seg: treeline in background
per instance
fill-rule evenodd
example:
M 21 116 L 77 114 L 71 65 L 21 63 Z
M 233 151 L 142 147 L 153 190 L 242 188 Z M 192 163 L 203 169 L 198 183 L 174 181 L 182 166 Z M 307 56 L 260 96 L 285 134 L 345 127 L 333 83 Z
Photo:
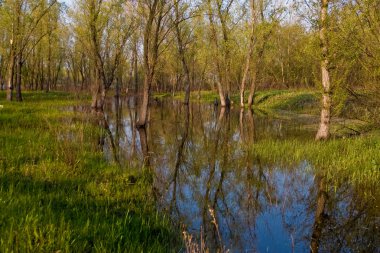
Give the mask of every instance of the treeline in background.
M 339 110 L 349 100 L 364 97 L 363 102 L 378 101 L 380 80 L 380 0 L 323 0 L 317 1 L 233 0 L 75 0 L 67 4 L 53 0 L 0 0 L 0 83 L 2 89 L 6 89 L 8 100 L 22 100 L 22 90 L 66 90 L 91 92 L 93 108 L 102 108 L 106 94 L 111 91 L 120 94 L 140 94 L 140 103 L 147 108 L 151 92 L 184 92 L 185 104 L 189 101 L 190 91 L 213 90 L 219 94 L 221 106 L 229 106 L 232 94 L 240 94 L 240 106 L 250 106 L 254 103 L 255 91 L 262 89 L 315 89 L 332 96 L 332 105 Z M 323 82 L 323 68 L 328 73 L 329 88 Z M 144 125 L 144 115 L 140 113 L 140 124 Z

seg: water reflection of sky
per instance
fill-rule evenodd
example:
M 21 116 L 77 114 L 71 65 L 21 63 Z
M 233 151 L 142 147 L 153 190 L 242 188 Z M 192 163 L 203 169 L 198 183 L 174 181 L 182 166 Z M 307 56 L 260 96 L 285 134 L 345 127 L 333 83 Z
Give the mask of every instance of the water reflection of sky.
M 173 103 L 167 104 L 163 103 L 150 109 L 150 123 L 146 131 L 150 163 L 155 173 L 155 187 L 161 195 L 158 205 L 162 211 L 169 212 L 173 219 L 186 225 L 188 231 L 196 235 L 203 229 L 206 241 L 211 249 L 216 249 L 219 243 L 208 208 L 213 207 L 216 212 L 216 216 L 223 243 L 232 252 L 305 252 L 310 251 L 309 245 L 313 227 L 318 191 L 318 187 L 315 173 L 319 171 L 306 161 L 287 167 L 264 163 L 250 149 L 256 141 L 267 139 L 313 139 L 314 131 L 311 125 L 315 123 L 315 119 L 311 117 L 294 117 L 290 114 L 283 113 L 278 117 L 264 115 L 260 116 L 253 112 L 236 110 L 223 114 L 211 106 L 195 104 L 190 108 L 188 126 L 183 107 L 179 104 Z M 346 224 L 350 225 L 354 235 L 362 233 L 359 220 L 363 222 L 376 220 L 372 213 L 352 221 L 351 217 L 362 204 L 354 199 L 355 191 L 350 185 L 333 190 L 329 205 L 331 216 L 328 220 L 325 238 L 320 238 L 325 251 L 331 251 L 340 239 L 340 250 L 349 249 L 357 244 L 356 239 L 339 238 L 335 235 L 329 235 L 329 229 L 345 229 Z M 119 136 L 119 159 L 121 163 L 129 164 L 134 160 L 141 162 L 143 154 L 139 135 L 132 125 L 135 111 L 119 106 L 122 110 L 120 120 L 116 122 L 115 103 L 107 106 L 113 109 L 108 112 L 108 125 L 113 137 Z M 111 148 L 109 144 L 104 147 L 108 159 L 112 160 Z M 372 244 L 379 241 L 375 238 L 365 238 Z M 325 189 L 333 188 L 326 184 Z M 134 142 L 136 147 L 130 147 Z

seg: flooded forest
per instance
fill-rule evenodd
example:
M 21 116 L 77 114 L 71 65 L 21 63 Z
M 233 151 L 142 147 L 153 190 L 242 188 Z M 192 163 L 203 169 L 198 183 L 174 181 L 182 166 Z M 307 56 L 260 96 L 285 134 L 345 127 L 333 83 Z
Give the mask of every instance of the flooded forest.
M 56 0 L 0 0 L 0 252 L 156 252 L 217 253 L 238 252 L 380 252 L 380 0 Z

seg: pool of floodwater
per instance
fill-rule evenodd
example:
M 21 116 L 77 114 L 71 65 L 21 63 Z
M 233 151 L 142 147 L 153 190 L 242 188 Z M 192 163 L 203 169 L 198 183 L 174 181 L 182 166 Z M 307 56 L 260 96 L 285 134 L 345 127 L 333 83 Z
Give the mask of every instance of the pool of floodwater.
M 103 140 L 105 155 L 110 161 L 115 160 L 122 166 L 140 166 L 144 163 L 154 171 L 154 185 L 158 193 L 157 203 L 161 211 L 169 213 L 174 221 L 182 223 L 191 234 L 199 236 L 201 232 L 212 253 L 222 245 L 232 252 L 310 252 L 312 236 L 316 234 L 320 252 L 380 252 L 379 225 L 379 210 L 376 202 L 378 193 L 368 192 L 364 188 L 358 189 L 347 183 L 336 187 L 323 180 L 323 171 L 319 171 L 306 161 L 290 166 L 281 166 L 277 164 L 265 164 L 250 148 L 258 141 L 270 139 L 301 139 L 313 141 L 318 121 L 316 117 L 279 112 L 274 116 L 265 112 L 235 109 L 225 111 L 212 105 L 195 103 L 190 105 L 188 111 L 180 102 L 172 101 L 154 102 L 149 111 L 149 124 L 145 131 L 137 131 L 134 127 L 137 111 L 129 99 L 113 100 L 107 102 L 106 125 L 109 136 Z M 323 191 L 328 195 L 322 220 L 316 219 L 316 211 L 320 204 L 320 197 Z M 316 233 L 316 222 L 320 225 L 321 233 Z M 209 210 L 214 210 L 214 216 Z M 214 219 L 218 225 L 213 224 Z

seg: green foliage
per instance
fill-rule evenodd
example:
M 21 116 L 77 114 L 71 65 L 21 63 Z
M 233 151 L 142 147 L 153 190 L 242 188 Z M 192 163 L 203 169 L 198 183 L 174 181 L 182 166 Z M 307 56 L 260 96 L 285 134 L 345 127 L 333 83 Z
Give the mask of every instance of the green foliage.
M 173 230 L 168 218 L 158 214 L 155 205 L 150 172 L 146 170 L 136 170 L 132 168 L 123 168 L 105 161 L 101 149 L 98 145 L 98 139 L 104 130 L 100 129 L 94 122 L 95 115 L 69 110 L 80 104 L 89 102 L 83 98 L 74 100 L 74 95 L 57 92 L 49 93 L 25 93 L 26 102 L 18 103 L 0 102 L 3 106 L 0 110 L 0 186 L 0 247 L 3 251 L 26 252 L 32 251 L 45 252 L 143 252 L 163 252 L 174 251 L 178 244 L 176 237 L 177 231 Z M 5 93 L 0 93 L 2 98 Z

